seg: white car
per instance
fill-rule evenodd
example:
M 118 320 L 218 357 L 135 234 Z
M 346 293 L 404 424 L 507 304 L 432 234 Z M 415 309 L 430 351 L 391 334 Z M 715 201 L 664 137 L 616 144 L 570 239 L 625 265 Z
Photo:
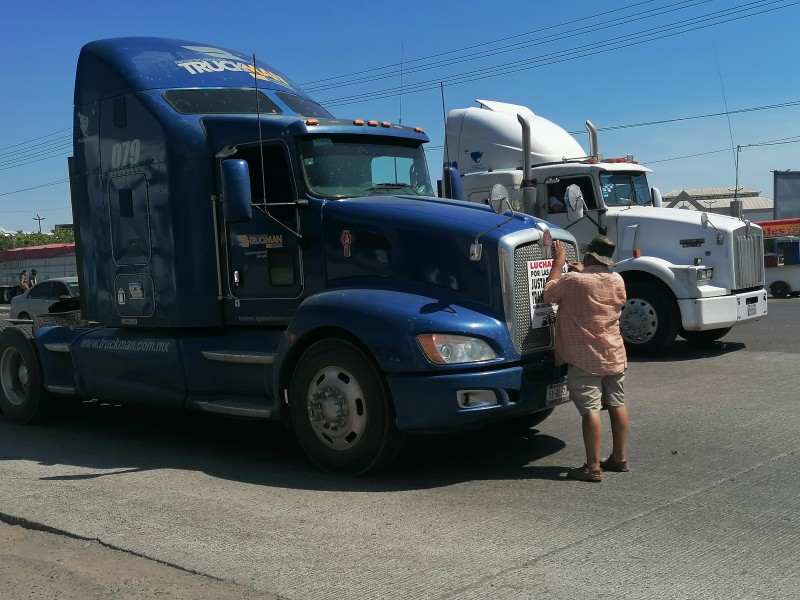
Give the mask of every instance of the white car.
M 23 293 L 11 299 L 9 314 L 9 319 L 31 319 L 35 316 L 48 313 L 50 306 L 63 299 L 75 297 L 79 295 L 78 277 L 62 277 L 49 279 L 38 283 Z

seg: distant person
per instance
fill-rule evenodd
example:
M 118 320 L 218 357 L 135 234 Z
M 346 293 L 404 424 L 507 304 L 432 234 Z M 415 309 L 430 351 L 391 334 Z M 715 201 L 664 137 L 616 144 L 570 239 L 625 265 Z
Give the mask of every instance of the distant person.
M 23 271 L 19 274 L 18 283 L 17 295 L 24 293 L 29 287 L 28 280 L 28 273 L 27 269 L 23 269 Z
M 32 269 L 31 274 L 28 280 L 28 288 L 35 286 L 37 282 L 36 274 L 37 276 L 37 271 L 36 269 Z
M 549 211 L 551 213 L 564 213 L 567 209 L 560 188 L 556 186 L 552 186 L 550 189 L 550 194 L 548 199 Z
M 606 236 L 597 236 L 588 244 L 583 263 L 571 263 L 569 267 L 572 272 L 562 275 L 566 259 L 566 249 L 560 241 L 554 241 L 554 258 L 544 292 L 544 301 L 557 303 L 555 358 L 556 364 L 568 364 L 567 385 L 570 395 L 582 418 L 582 430 L 586 460 L 585 465 L 568 470 L 567 478 L 599 483 L 602 479 L 602 471 L 628 472 L 627 445 L 629 418 L 625 404 L 623 383 L 627 364 L 626 352 L 620 330 L 620 315 L 627 298 L 624 283 L 619 274 L 611 271 L 609 267 L 613 265 L 614 242 Z M 604 460 L 600 459 L 602 430 L 600 411 L 607 408 L 611 423 L 613 448 L 609 457 Z

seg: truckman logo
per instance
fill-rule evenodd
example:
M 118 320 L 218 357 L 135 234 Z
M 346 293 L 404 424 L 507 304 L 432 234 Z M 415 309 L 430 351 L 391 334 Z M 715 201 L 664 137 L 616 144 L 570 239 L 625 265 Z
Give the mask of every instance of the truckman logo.
M 263 246 L 266 248 L 279 248 L 283 247 L 283 235 L 273 235 L 259 234 L 257 235 L 237 235 L 238 240 L 242 248 L 248 248 L 252 246 Z
M 344 252 L 344 257 L 350 257 L 353 240 L 353 236 L 349 230 L 343 230 L 341 237 L 341 242 L 343 246 Z
M 290 84 L 283 78 L 277 74 L 262 68 L 257 68 L 252 64 L 235 55 L 218 48 L 199 46 L 184 46 L 185 49 L 204 54 L 212 59 L 185 60 L 177 61 L 177 65 L 185 69 L 190 75 L 228 71 L 248 73 L 257 80 L 274 82 L 291 89 Z

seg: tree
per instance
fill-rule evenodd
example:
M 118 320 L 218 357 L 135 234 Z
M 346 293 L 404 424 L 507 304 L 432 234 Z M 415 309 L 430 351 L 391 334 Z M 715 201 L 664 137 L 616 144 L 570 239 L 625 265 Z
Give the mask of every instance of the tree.
M 0 250 L 60 243 L 69 243 L 74 242 L 73 230 L 60 229 L 59 231 L 50 233 L 41 233 L 37 232 L 31 233 L 26 233 L 19 230 L 17 233 L 5 236 L 0 236 Z

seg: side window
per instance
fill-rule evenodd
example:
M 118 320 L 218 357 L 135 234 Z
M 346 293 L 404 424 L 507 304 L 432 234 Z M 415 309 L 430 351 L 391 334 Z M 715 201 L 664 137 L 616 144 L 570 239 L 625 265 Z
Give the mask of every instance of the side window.
M 33 287 L 28 294 L 28 298 L 35 299 L 49 299 L 50 293 L 52 286 L 50 282 L 43 282 Z
M 252 204 L 257 205 L 265 205 L 272 215 L 281 220 L 294 218 L 295 210 L 295 195 L 292 175 L 283 144 L 263 144 L 263 161 L 262 154 L 258 149 L 250 151 L 243 155 L 249 165 L 250 181 L 252 193 Z
M 70 295 L 66 285 L 61 282 L 52 282 L 52 289 L 50 293 L 50 299 L 60 299 L 61 296 L 66 295 Z
M 588 177 L 574 177 L 572 178 L 562 178 L 560 182 L 564 190 L 570 185 L 578 185 L 581 190 L 585 204 L 587 210 L 597 210 L 601 205 L 598 203 L 592 179 Z

